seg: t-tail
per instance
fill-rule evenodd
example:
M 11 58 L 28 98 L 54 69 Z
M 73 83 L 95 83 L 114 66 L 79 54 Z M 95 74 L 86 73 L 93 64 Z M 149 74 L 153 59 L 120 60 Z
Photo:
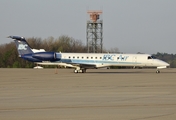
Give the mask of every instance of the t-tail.
M 10 36 L 7 38 L 11 38 L 15 40 L 14 41 L 16 45 L 19 56 L 20 57 L 21 57 L 26 54 L 32 54 L 33 52 L 30 47 L 28 43 L 27 42 L 24 37 L 14 36 Z
M 16 45 L 17 50 L 19 54 L 19 58 L 20 57 L 26 60 L 33 62 L 38 62 L 47 61 L 51 62 L 60 60 L 61 58 L 61 54 L 58 53 L 57 55 L 56 52 L 44 52 L 46 51 L 42 52 L 44 51 L 40 52 L 36 52 L 34 53 L 31 48 L 27 42 L 24 37 L 14 36 L 10 36 L 7 38 L 11 38 L 15 40 L 14 41 Z
M 14 36 L 10 36 L 7 38 L 11 38 L 14 39 L 15 45 L 16 43 L 16 46 L 19 56 L 20 57 L 26 60 L 33 62 L 41 62 L 41 60 L 37 59 L 33 57 L 32 58 L 33 52 L 30 47 L 28 43 L 27 42 L 24 37 Z

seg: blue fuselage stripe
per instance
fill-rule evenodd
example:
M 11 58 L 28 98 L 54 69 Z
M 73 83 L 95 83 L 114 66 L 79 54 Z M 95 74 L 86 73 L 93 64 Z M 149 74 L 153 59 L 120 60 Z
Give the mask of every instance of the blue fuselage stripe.
M 101 63 L 106 64 L 139 64 L 141 63 L 135 62 L 127 62 L 123 61 L 125 62 L 120 61 L 116 61 L 102 60 L 89 60 L 75 59 L 61 59 L 60 61 L 64 63 L 68 63 L 72 64 L 70 63 L 77 64 L 103 64 Z

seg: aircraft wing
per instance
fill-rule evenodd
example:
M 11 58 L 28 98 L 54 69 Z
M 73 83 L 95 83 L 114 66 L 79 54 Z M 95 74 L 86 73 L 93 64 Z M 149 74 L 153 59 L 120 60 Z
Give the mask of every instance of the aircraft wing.
M 42 62 L 37 62 L 38 65 L 56 65 L 60 66 L 69 67 L 75 68 L 79 66 L 79 67 L 90 68 L 96 68 L 96 65 L 94 64 L 87 64 L 83 63 L 85 64 L 79 63 L 80 64 L 76 63 L 70 63 L 56 62 L 49 62 L 46 61 Z
M 96 68 L 96 64 L 92 64 L 86 63 L 87 64 L 83 63 L 78 63 L 80 64 L 76 63 L 71 64 L 74 66 L 78 66 L 84 68 L 88 68 L 86 69 L 91 68 Z

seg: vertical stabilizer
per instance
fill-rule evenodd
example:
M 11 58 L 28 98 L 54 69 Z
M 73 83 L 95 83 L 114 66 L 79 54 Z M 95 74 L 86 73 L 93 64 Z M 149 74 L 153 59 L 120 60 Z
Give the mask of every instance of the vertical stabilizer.
M 10 36 L 8 37 L 14 39 L 16 46 L 16 47 L 18 51 L 19 57 L 20 57 L 26 54 L 29 54 L 33 53 L 33 52 L 30 47 L 28 43 L 27 42 L 24 37 L 14 36 Z

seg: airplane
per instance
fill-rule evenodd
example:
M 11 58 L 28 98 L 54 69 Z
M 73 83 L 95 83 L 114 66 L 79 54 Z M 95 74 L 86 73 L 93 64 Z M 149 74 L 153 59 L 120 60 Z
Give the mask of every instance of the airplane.
M 171 65 L 161 60 L 157 59 L 156 58 L 149 54 L 126 54 L 106 53 L 68 53 L 54 52 L 42 51 L 43 49 L 40 51 L 36 52 L 32 51 L 32 50 L 27 42 L 24 37 L 14 36 L 10 36 L 7 38 L 11 38 L 14 39 L 18 53 L 21 58 L 29 61 L 34 62 L 40 65 L 55 65 L 69 67 L 75 68 L 73 73 L 85 73 L 87 69 L 94 69 L 106 67 L 114 66 L 141 67 L 156 67 L 156 73 L 160 73 L 160 69 L 166 68 Z

